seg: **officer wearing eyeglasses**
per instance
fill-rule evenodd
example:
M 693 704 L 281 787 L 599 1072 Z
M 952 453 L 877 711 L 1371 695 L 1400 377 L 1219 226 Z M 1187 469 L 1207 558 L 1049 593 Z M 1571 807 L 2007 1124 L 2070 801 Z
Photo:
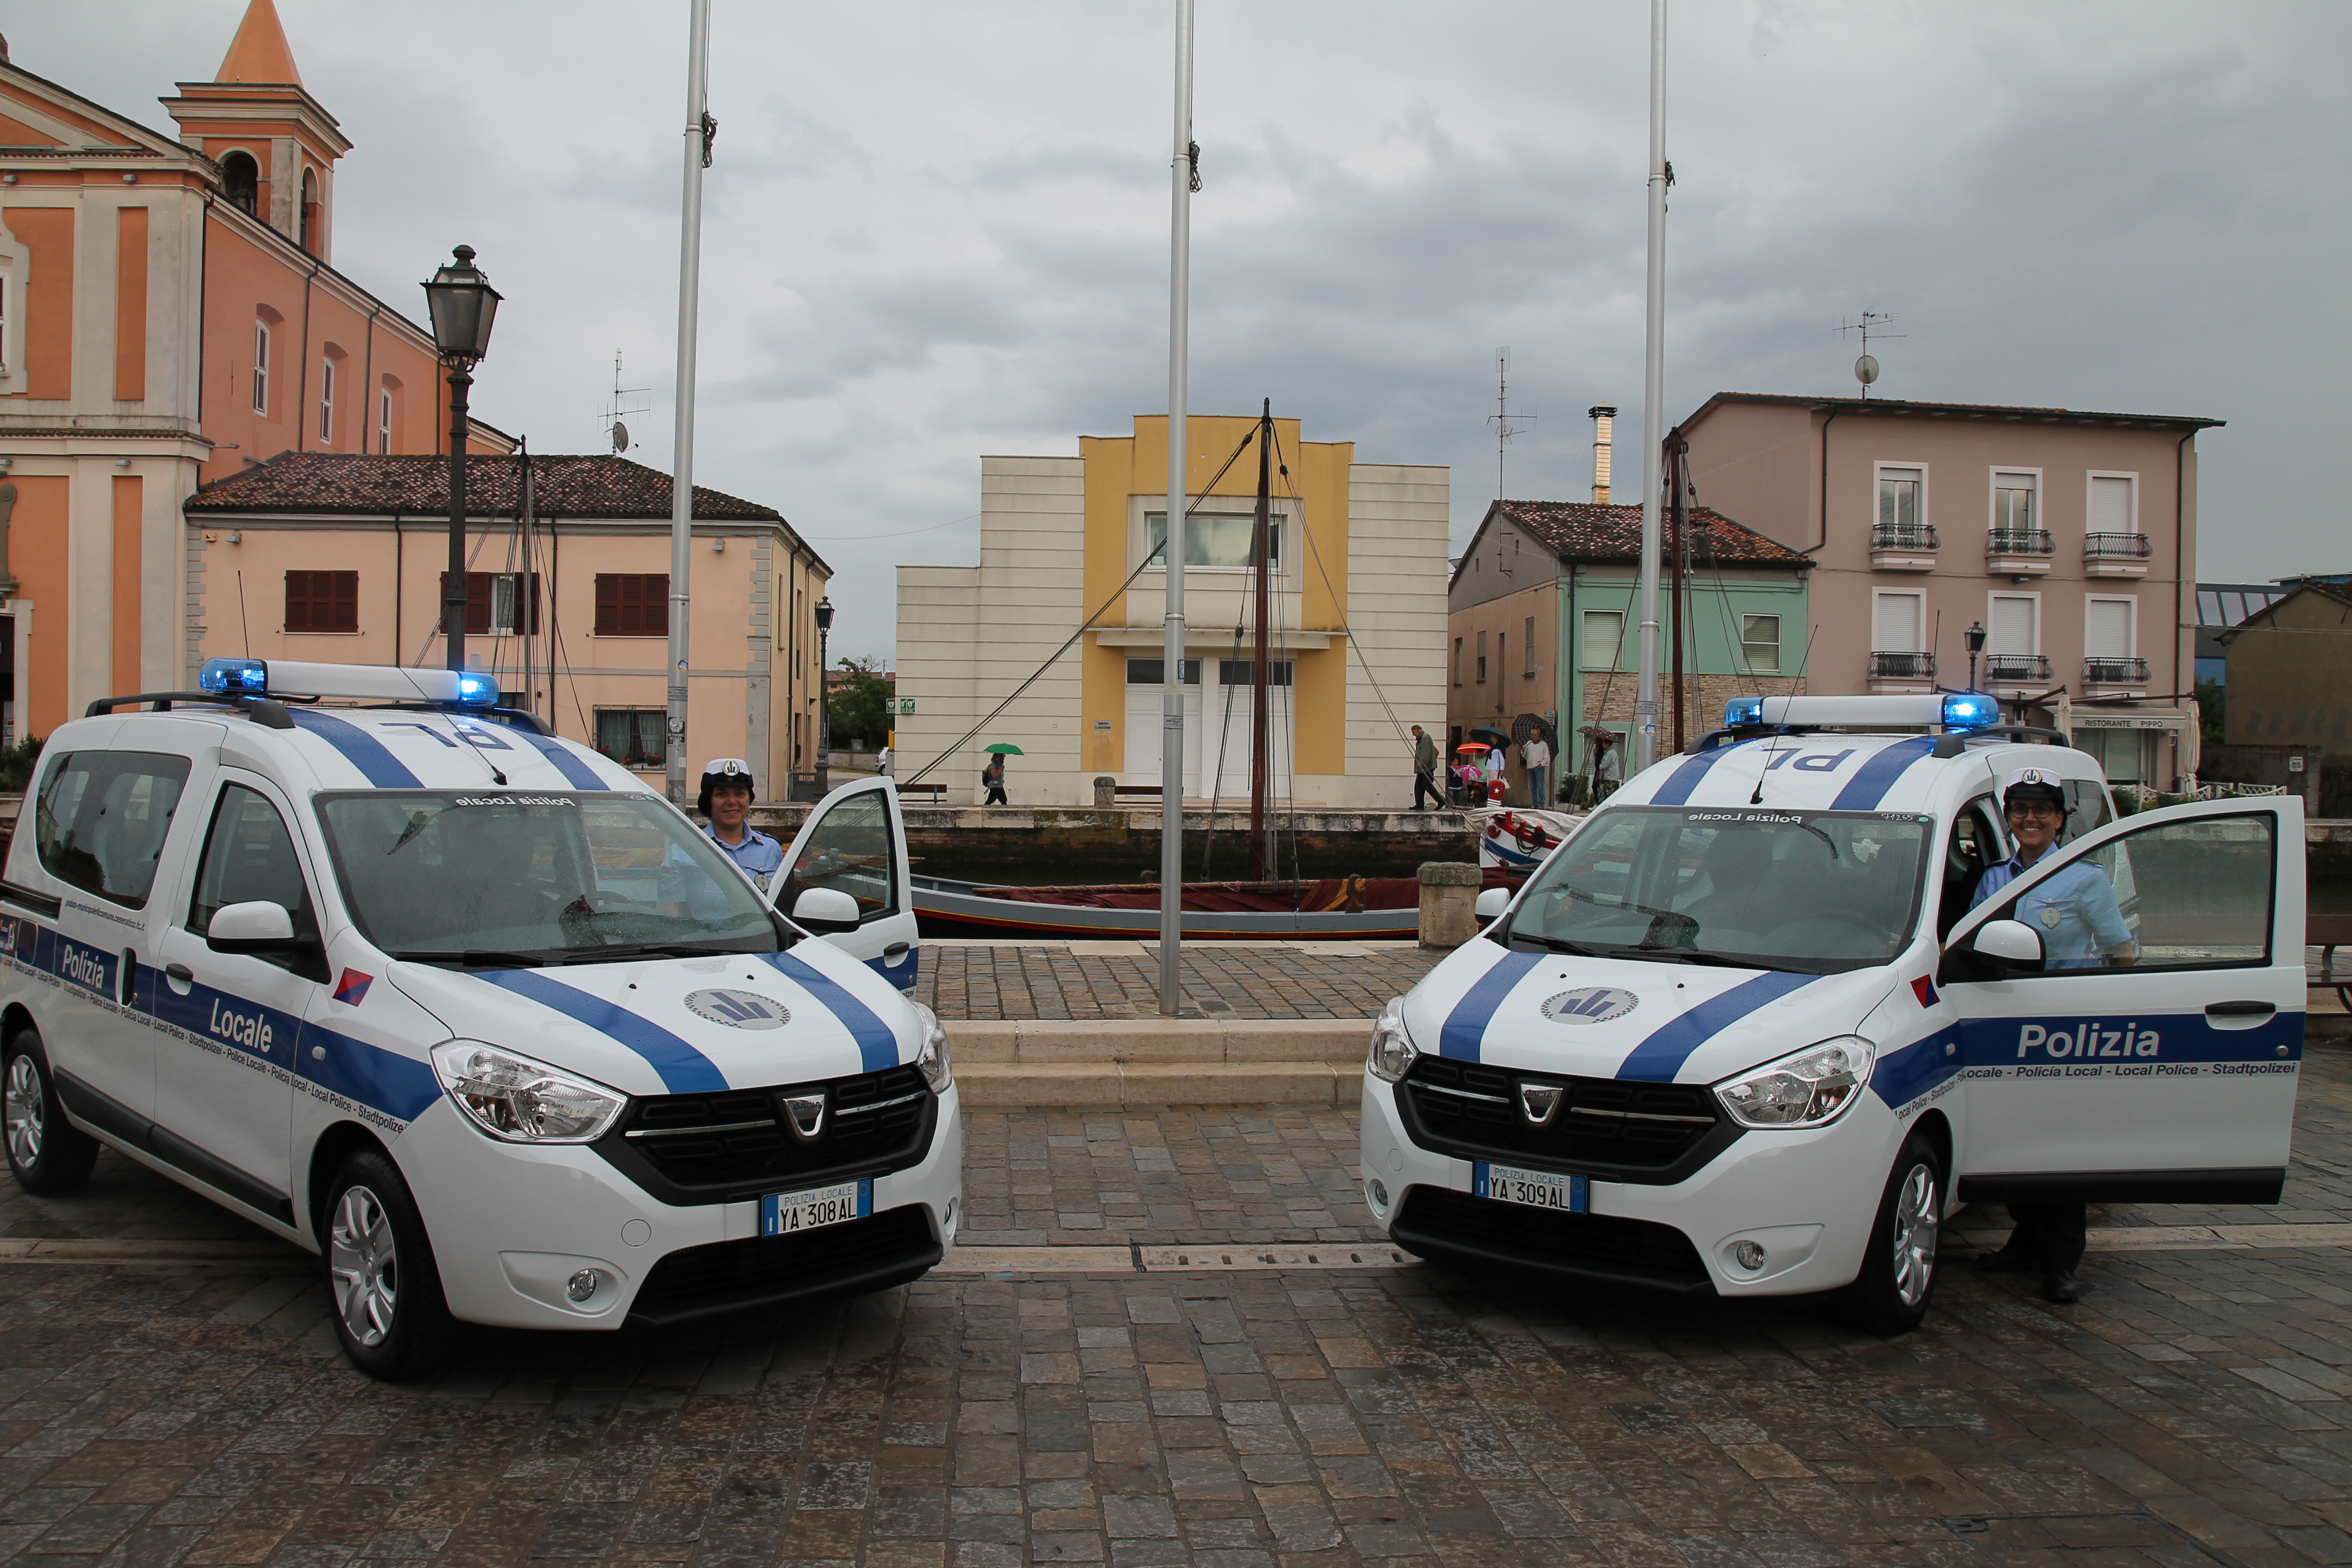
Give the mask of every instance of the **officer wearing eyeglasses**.
M 2135 933 L 2123 916 L 2112 885 L 2099 866 L 2084 858 L 2040 882 L 2019 897 L 2009 917 L 2032 926 L 2042 937 L 2045 971 L 2129 965 L 2137 954 Z M 2085 1248 L 2087 1213 L 2081 1199 L 2009 1204 L 2015 1228 L 2001 1250 L 1980 1257 L 1979 1265 L 1995 1271 L 2042 1274 L 2043 1299 L 2062 1304 L 2079 1300 L 2082 1289 L 2075 1274 Z M 2010 860 L 1987 868 L 1974 891 L 1970 907 L 1979 906 L 2030 871 L 2056 847 L 2065 826 L 2066 802 L 2059 775 L 2053 770 L 2027 767 L 2010 774 L 2003 791 L 2003 805 L 2009 833 L 2017 848 Z

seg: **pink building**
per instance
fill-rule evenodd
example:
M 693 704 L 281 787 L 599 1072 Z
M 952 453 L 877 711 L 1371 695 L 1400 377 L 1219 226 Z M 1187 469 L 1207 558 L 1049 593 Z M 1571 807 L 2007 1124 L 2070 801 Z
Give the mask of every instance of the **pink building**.
M 1812 692 L 1959 690 L 1969 683 L 1969 628 L 1985 631 L 1977 684 L 2009 700 L 2026 721 L 2056 726 L 2102 759 L 2111 778 L 2173 789 L 2196 772 L 2194 681 L 2197 432 L 2223 423 L 2210 418 L 1854 398 L 1725 394 L 1713 396 L 1680 426 L 1696 499 L 1811 559 L 1804 679 Z

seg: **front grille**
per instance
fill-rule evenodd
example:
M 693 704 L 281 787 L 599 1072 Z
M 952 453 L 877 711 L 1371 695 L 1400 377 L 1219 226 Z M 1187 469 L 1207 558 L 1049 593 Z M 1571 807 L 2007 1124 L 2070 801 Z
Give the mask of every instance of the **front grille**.
M 921 1205 L 909 1205 L 865 1218 L 790 1235 L 713 1243 L 673 1252 L 658 1261 L 634 1300 L 628 1321 L 632 1327 L 659 1327 L 821 1296 L 878 1290 L 916 1279 L 940 1261 L 944 1252 Z
M 1437 1260 L 1527 1268 L 1580 1279 L 1650 1287 L 1691 1294 L 1711 1293 L 1713 1285 L 1694 1246 L 1683 1233 L 1670 1226 L 1620 1216 L 1542 1210 L 1438 1188 L 1417 1186 L 1411 1190 L 1391 1230 L 1392 1239 L 1411 1252 Z
M 1412 1139 L 1422 1147 L 1460 1158 L 1529 1162 L 1538 1166 L 1651 1184 L 1681 1182 L 1739 1136 L 1738 1126 L 1720 1116 L 1707 1087 L 1545 1074 L 1427 1055 L 1418 1058 L 1402 1083 L 1399 1101 Z M 1564 1089 L 1561 1103 L 1546 1125 L 1530 1124 L 1520 1109 L 1519 1088 L 1523 1082 Z
M 937 1103 L 917 1067 L 902 1066 L 867 1074 L 755 1089 L 647 1097 L 634 1100 L 619 1122 L 593 1147 L 658 1200 L 676 1205 L 727 1202 L 899 1170 L 919 1162 L 929 1144 Z M 824 1097 L 824 1115 L 814 1136 L 797 1133 L 784 1100 L 819 1094 Z

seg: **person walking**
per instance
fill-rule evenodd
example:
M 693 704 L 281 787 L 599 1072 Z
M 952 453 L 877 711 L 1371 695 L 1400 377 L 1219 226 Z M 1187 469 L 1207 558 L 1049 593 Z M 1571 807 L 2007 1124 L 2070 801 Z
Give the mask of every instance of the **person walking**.
M 1005 761 L 1003 754 L 992 754 L 980 778 L 986 792 L 983 805 L 1010 805 L 1004 786 Z
M 1527 772 L 1529 787 L 1529 807 L 1543 808 L 1549 804 L 1547 789 L 1550 752 L 1542 731 L 1538 729 L 1521 747 L 1522 761 Z
M 1433 781 L 1440 762 L 1434 741 L 1417 724 L 1411 728 L 1414 740 L 1413 765 L 1414 776 L 1414 810 L 1427 809 L 1423 805 L 1424 795 L 1433 807 L 1443 808 L 1446 804 L 1445 796 Z

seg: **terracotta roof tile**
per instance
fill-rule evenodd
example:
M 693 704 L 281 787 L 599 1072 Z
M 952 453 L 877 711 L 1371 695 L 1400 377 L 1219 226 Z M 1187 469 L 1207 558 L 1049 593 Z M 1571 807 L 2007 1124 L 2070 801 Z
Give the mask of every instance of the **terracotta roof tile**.
M 1496 509 L 1565 559 L 1591 562 L 1638 562 L 1641 553 L 1642 511 L 1641 506 L 1505 500 L 1495 503 Z M 1696 561 L 1746 563 L 1806 569 L 1813 564 L 1808 557 L 1702 506 L 1689 511 L 1690 552 Z
M 442 456 L 289 453 L 200 489 L 184 503 L 189 516 L 278 513 L 446 516 L 448 500 L 447 458 Z M 535 512 L 543 518 L 668 518 L 671 509 L 671 476 L 616 455 L 533 455 Z M 475 517 L 508 517 L 519 513 L 521 458 L 481 456 L 467 461 L 467 510 Z M 783 521 L 778 510 L 697 485 L 693 515 L 698 521 Z

